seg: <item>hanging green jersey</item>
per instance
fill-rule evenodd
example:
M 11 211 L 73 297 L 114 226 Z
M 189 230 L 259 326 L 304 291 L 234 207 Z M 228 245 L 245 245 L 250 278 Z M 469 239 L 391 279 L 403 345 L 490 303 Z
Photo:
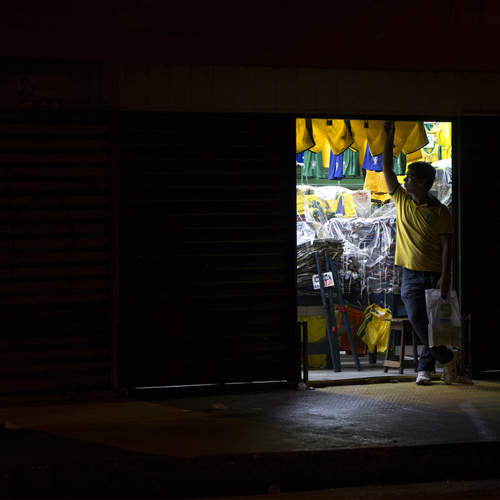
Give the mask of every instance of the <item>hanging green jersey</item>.
M 359 177 L 362 175 L 361 170 L 359 163 L 359 151 L 354 151 L 349 148 L 343 152 L 343 172 L 345 177 Z
M 397 156 L 399 157 L 394 158 L 394 172 L 395 172 L 397 176 L 406 174 L 406 165 L 407 163 L 406 154 L 402 152 Z
M 308 150 L 304 152 L 304 159 L 303 176 L 308 177 L 313 177 L 317 179 L 324 178 L 324 168 L 323 164 L 322 153 L 314 153 Z

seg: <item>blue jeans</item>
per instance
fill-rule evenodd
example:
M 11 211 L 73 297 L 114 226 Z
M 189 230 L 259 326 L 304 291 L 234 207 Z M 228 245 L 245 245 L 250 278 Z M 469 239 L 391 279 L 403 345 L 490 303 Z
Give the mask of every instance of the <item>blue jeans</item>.
M 403 273 L 401 289 L 401 298 L 405 306 L 410 321 L 417 335 L 424 346 L 418 362 L 418 371 L 434 371 L 436 360 L 442 364 L 450 362 L 453 358 L 453 352 L 447 346 L 437 346 L 430 348 L 428 340 L 428 321 L 425 297 L 425 290 L 431 288 L 435 288 L 441 273 L 433 272 L 414 271 L 403 267 Z

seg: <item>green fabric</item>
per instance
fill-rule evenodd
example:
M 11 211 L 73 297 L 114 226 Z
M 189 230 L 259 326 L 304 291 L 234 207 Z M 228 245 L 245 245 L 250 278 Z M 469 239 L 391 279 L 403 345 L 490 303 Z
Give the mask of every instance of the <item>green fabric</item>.
M 398 176 L 407 174 L 406 173 L 406 165 L 407 161 L 405 152 L 404 154 L 402 151 L 398 157 L 394 159 L 394 171 Z
M 314 153 L 308 150 L 304 152 L 304 159 L 303 176 L 308 177 L 313 177 L 319 179 L 324 177 L 324 168 L 323 164 L 322 153 Z
M 359 152 L 352 150 L 349 148 L 343 152 L 343 173 L 345 177 L 360 177 L 362 174 L 361 169 L 359 163 Z

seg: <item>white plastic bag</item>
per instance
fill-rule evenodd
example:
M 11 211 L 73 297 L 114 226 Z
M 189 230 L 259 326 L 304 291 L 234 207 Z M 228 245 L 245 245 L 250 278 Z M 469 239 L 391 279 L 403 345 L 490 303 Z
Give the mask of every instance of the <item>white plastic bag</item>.
M 450 290 L 445 299 L 441 295 L 441 290 L 437 289 L 429 289 L 425 291 L 427 308 L 427 312 L 429 323 L 428 327 L 429 345 L 431 347 L 443 345 L 459 347 L 461 335 L 461 324 L 458 300 L 454 290 Z

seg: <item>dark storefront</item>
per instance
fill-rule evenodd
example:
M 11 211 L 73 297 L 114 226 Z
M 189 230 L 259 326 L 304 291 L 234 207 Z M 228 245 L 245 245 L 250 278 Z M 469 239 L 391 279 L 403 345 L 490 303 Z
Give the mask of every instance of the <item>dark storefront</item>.
M 420 9 L 409 26 L 405 9 L 394 1 L 337 6 L 328 1 L 307 14 L 302 3 L 271 11 L 268 4 L 243 3 L 244 15 L 226 0 L 193 8 L 191 1 L 173 6 L 168 2 L 89 2 L 77 9 L 60 3 L 57 17 L 34 0 L 9 6 L 0 21 L 0 115 L 0 393 L 46 390 L 85 390 L 145 386 L 298 380 L 299 346 L 296 329 L 296 285 L 294 125 L 296 116 L 354 116 L 364 119 L 408 118 L 453 121 L 454 199 L 456 229 L 454 275 L 464 314 L 471 317 L 471 366 L 473 378 L 493 376 L 500 367 L 494 310 L 498 277 L 496 261 L 496 172 L 498 168 L 497 136 L 500 131 L 499 66 L 495 27 L 490 21 L 497 5 L 493 0 L 474 7 L 463 1 L 432 5 L 433 10 Z M 357 30 L 345 22 L 332 27 L 333 14 L 358 19 Z M 335 51 L 331 40 L 349 40 L 347 50 Z M 433 40 L 434 56 L 421 41 Z

